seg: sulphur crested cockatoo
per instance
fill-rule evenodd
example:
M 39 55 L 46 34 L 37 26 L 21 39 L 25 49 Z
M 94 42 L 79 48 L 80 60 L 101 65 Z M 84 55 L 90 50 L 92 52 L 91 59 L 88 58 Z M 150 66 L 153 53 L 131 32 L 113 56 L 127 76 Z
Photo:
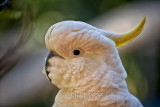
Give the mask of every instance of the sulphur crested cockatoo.
M 145 16 L 138 26 L 134 29 L 129 32 L 125 33 L 113 33 L 103 30 L 99 29 L 88 24 L 83 22 L 77 21 L 65 21 L 57 23 L 50 27 L 45 36 L 45 40 L 46 46 L 50 52 L 46 60 L 46 64 L 45 68 L 46 70 L 46 74 L 53 84 L 60 88 L 60 90 L 57 95 L 53 107 L 142 107 L 142 105 L 138 99 L 128 92 L 128 88 L 126 82 L 127 75 L 125 70 L 120 59 L 117 49 L 117 47 L 121 46 L 135 38 L 142 30 L 145 22 Z

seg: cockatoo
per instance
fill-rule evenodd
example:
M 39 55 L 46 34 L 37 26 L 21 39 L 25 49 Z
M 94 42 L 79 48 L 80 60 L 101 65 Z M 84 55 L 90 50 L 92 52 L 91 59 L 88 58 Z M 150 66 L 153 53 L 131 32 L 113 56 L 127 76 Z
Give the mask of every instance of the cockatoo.
M 46 46 L 50 52 L 46 60 L 45 70 L 48 77 L 53 84 L 57 86 L 60 90 L 56 96 L 55 102 L 52 107 L 142 107 L 142 105 L 138 99 L 129 92 L 126 82 L 127 75 L 120 58 L 118 52 L 117 48 L 127 43 L 133 39 L 142 31 L 145 21 L 145 16 L 138 26 L 129 32 L 125 33 L 112 33 L 92 26 L 86 23 L 78 21 L 63 21 L 55 24 L 50 27 L 45 36 L 45 42 Z

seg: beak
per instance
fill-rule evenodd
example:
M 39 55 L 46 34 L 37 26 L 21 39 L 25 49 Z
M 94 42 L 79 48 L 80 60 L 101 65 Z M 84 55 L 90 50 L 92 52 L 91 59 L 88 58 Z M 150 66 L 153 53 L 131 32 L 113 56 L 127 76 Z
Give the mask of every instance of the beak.
M 49 71 L 47 69 L 48 66 L 50 66 L 50 63 L 48 61 L 50 58 L 56 56 L 52 53 L 54 52 L 50 52 L 48 56 L 47 57 L 45 65 L 45 71 L 47 76 L 50 81 L 51 81 L 51 80 L 48 75 L 49 75 Z
M 48 75 L 49 75 L 49 71 L 47 69 L 48 66 L 51 66 L 48 60 L 53 57 L 57 56 L 63 59 L 65 59 L 63 57 L 55 53 L 50 51 L 49 55 L 47 57 L 45 65 L 45 71 L 47 76 L 50 81 L 51 81 L 51 80 Z

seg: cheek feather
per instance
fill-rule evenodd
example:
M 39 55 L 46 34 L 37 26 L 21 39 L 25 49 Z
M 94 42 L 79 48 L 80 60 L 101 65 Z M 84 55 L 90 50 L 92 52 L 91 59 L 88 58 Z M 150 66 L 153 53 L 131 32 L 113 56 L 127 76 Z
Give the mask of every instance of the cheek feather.
M 68 66 L 68 68 L 72 70 L 72 74 L 75 74 L 82 71 L 83 68 L 84 70 L 84 62 L 80 61 L 73 61 L 75 62 L 71 62 Z
M 48 60 L 50 64 L 50 65 L 51 66 L 47 67 L 47 70 L 49 71 L 49 75 L 48 75 L 51 80 L 53 84 L 57 85 L 59 88 L 64 87 L 74 87 L 76 85 L 76 81 L 80 78 L 81 78 L 81 74 L 79 74 L 83 71 L 84 67 L 84 63 L 82 59 L 80 58 L 79 57 L 77 61 L 77 58 L 72 59 L 67 61 L 59 58 L 53 57 Z

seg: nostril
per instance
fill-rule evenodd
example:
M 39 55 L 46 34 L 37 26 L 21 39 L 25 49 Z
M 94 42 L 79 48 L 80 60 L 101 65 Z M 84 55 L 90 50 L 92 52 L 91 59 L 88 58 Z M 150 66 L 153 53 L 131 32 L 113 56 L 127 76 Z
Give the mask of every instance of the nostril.
M 47 67 L 50 66 L 50 65 L 48 61 L 50 58 L 56 56 L 52 53 L 54 52 L 50 52 L 48 56 L 47 57 L 45 67 L 47 72 Z
M 50 52 L 47 58 L 48 59 L 54 56 L 55 56 L 54 52 L 50 51 Z

